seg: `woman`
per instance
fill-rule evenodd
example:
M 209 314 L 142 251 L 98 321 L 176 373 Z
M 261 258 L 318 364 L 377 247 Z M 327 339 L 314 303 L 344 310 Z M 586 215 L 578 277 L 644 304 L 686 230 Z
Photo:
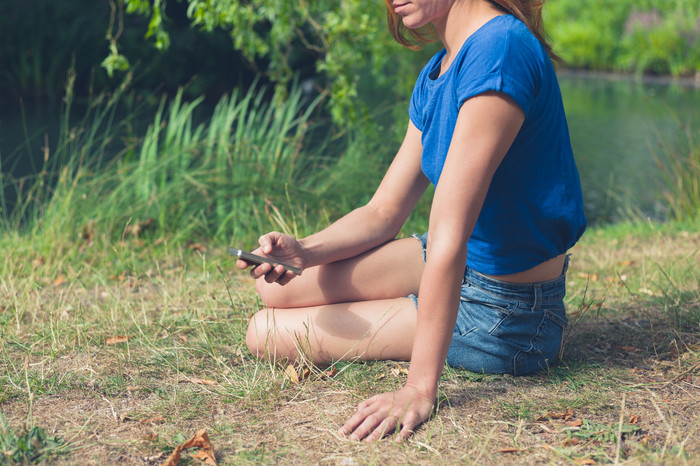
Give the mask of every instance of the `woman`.
M 404 388 L 365 400 L 340 430 L 341 435 L 372 441 L 398 429 L 402 440 L 431 415 L 443 363 L 478 372 L 524 374 L 548 367 L 557 357 L 566 320 L 563 303 L 567 254 L 585 229 L 580 183 L 573 159 L 560 93 L 541 27 L 541 0 L 396 0 L 388 4 L 390 30 L 405 46 L 404 29 L 419 37 L 421 27 L 431 24 L 445 48 L 424 67 L 414 88 L 409 110 L 410 120 L 403 143 L 372 199 L 320 232 L 299 240 L 273 231 L 261 237 L 257 252 L 305 269 L 298 279 L 280 266 L 260 265 L 251 270 L 265 307 L 251 319 L 246 342 L 257 357 L 295 361 L 302 355 L 320 366 L 338 360 L 408 360 L 411 366 Z M 429 220 L 429 233 L 423 237 L 395 239 L 404 222 L 431 181 L 436 187 Z M 252 265 L 239 260 L 240 269 Z

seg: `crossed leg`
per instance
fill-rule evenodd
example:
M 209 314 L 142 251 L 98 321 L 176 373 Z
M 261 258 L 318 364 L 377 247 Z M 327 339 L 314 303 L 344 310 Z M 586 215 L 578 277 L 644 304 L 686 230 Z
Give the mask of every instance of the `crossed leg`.
M 256 357 L 294 361 L 303 356 L 317 365 L 325 365 L 337 360 L 372 360 L 383 359 L 410 360 L 417 318 L 415 306 L 406 295 L 417 294 L 424 266 L 420 242 L 412 238 L 392 241 L 353 258 L 305 270 L 303 274 L 284 286 L 258 280 L 257 289 L 266 307 L 251 317 L 246 338 L 247 345 Z

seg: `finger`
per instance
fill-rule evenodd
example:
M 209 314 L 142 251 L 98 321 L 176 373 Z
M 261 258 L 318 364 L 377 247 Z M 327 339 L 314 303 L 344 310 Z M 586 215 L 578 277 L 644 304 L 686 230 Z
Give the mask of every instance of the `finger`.
M 398 441 L 401 442 L 406 440 L 413 435 L 415 427 L 416 427 L 417 423 L 414 416 L 407 416 L 402 423 L 402 427 L 399 433 L 398 437 Z
M 260 250 L 265 254 L 271 254 L 273 249 L 273 244 L 275 243 L 275 239 L 272 235 L 272 233 L 268 233 L 260 237 L 258 241 L 260 246 Z
M 396 431 L 396 429 L 399 425 L 399 421 L 397 417 L 393 415 L 390 415 L 370 434 L 365 438 L 365 442 L 373 442 L 379 440 L 387 435 L 389 435 Z
M 364 421 L 365 417 L 364 413 L 357 412 L 339 429 L 338 433 L 343 436 L 346 436 L 354 432 L 357 427 Z
M 236 265 L 239 269 L 243 270 L 251 266 L 253 264 L 248 263 L 248 262 L 241 259 L 239 259 L 236 261 Z
M 288 271 L 286 273 L 282 275 L 278 281 L 279 285 L 285 285 L 291 281 L 295 276 L 294 272 Z
M 374 413 L 366 417 L 364 420 L 349 436 L 350 439 L 358 441 L 363 439 L 367 437 L 373 431 L 378 428 L 384 419 L 384 417 Z
M 264 276 L 265 276 L 271 271 L 272 267 L 271 265 L 267 263 L 263 263 L 263 264 L 257 266 L 251 269 L 250 274 L 251 278 L 258 279 Z
M 413 427 L 411 427 L 407 425 L 403 425 L 399 433 L 398 438 L 398 442 L 402 442 L 406 440 L 411 437 L 414 433 Z
M 278 281 L 279 279 L 284 273 L 285 272 L 284 267 L 280 266 L 275 266 L 277 267 L 271 268 L 271 270 L 266 274 L 265 275 L 265 281 L 269 283 L 274 283 Z

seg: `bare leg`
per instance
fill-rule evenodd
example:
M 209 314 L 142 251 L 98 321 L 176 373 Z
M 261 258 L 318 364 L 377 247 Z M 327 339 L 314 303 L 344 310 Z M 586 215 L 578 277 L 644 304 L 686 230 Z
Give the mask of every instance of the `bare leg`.
M 408 360 L 411 353 L 417 317 L 414 303 L 404 296 L 417 294 L 424 265 L 420 243 L 412 237 L 390 242 L 359 256 L 323 266 L 305 270 L 302 276 L 283 286 L 258 280 L 258 290 L 267 308 L 260 311 L 250 320 L 246 341 L 253 354 L 261 358 L 297 360 L 302 355 L 318 365 L 327 364 L 334 360 L 368 360 L 385 359 Z
M 315 306 L 326 304 L 404 297 L 410 294 L 417 294 L 424 267 L 420 242 L 413 238 L 406 238 L 386 243 L 361 255 L 333 263 L 304 270 L 303 274 L 284 286 L 274 283 L 270 284 L 261 279 L 256 282 L 257 289 L 265 306 L 277 308 L 293 308 Z
M 305 358 L 322 367 L 336 360 L 378 360 L 383 359 L 410 360 L 417 317 L 414 303 L 408 297 L 382 300 L 333 304 L 313 307 L 289 309 L 264 309 L 255 314 L 249 324 L 246 341 L 255 356 L 276 361 L 283 359 L 293 362 Z

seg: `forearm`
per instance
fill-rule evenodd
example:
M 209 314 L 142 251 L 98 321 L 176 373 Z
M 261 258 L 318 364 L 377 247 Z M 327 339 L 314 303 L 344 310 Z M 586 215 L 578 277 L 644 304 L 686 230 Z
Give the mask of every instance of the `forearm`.
M 352 211 L 323 230 L 300 240 L 305 252 L 306 266 L 321 265 L 355 256 L 382 244 L 394 238 L 400 229 L 403 219 L 397 219 L 393 213 L 383 211 L 370 203 Z
M 419 294 L 418 318 L 407 384 L 417 387 L 425 395 L 433 398 L 436 396 L 438 383 L 445 361 L 453 333 L 459 304 L 459 296 L 464 266 L 458 259 L 451 262 L 447 267 L 437 263 L 428 263 L 422 278 Z

